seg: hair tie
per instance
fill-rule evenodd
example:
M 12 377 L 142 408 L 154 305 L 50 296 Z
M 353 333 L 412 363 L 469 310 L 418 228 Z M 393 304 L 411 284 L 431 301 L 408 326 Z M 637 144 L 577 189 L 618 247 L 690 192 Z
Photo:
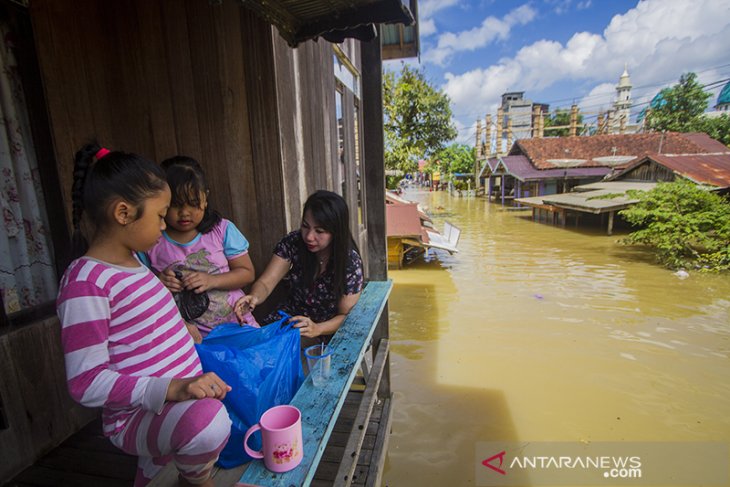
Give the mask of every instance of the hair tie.
M 99 149 L 94 156 L 95 159 L 98 160 L 104 157 L 110 153 L 111 152 L 107 149 L 102 147 L 102 148 Z

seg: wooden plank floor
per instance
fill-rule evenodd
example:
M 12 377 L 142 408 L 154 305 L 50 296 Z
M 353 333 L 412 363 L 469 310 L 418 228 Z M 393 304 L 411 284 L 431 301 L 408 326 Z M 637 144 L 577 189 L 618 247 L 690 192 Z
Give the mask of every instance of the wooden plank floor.
M 315 487 L 322 487 L 332 485 L 345 449 L 363 393 L 358 391 L 350 391 L 347 396 L 340 415 L 335 425 L 311 485 Z M 383 401 L 378 401 L 372 412 L 353 478 L 352 485 L 362 486 L 366 484 L 370 471 L 370 466 L 373 460 L 373 448 L 375 444 L 383 410 Z
M 6 487 L 127 487 L 132 485 L 136 469 L 136 458 L 122 452 L 112 445 L 101 433 L 101 421 L 94 421 L 8 483 Z M 331 436 L 311 485 L 317 487 L 332 485 L 336 473 L 363 394 L 360 390 L 349 392 L 339 418 L 335 425 Z M 379 401 L 372 413 L 364 441 L 352 485 L 362 486 L 367 484 L 371 461 L 380 461 L 373 458 L 373 448 L 376 442 L 383 409 L 383 402 Z M 239 473 L 220 469 L 215 473 L 214 478 L 218 487 L 230 487 L 240 477 Z

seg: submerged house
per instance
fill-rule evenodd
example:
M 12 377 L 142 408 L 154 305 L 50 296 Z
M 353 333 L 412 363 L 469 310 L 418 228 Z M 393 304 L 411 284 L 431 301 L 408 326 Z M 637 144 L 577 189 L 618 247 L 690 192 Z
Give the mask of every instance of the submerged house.
M 515 142 L 507 155 L 486 159 L 479 175 L 480 180 L 485 186 L 488 197 L 504 204 L 513 199 L 565 193 L 571 191 L 574 187 L 599 181 L 612 175 L 649 154 L 706 154 L 727 151 L 727 147 L 703 133 L 643 133 L 637 134 L 597 135 L 591 136 L 522 139 Z
M 658 153 L 647 154 L 619 167 L 614 167 L 603 181 L 576 186 L 571 192 L 518 198 L 515 203 L 531 207 L 534 220 L 561 224 L 565 226 L 568 219 L 572 217 L 577 225 L 582 216 L 597 215 L 607 227 L 607 234 L 612 234 L 616 212 L 635 204 L 638 200 L 631 196 L 631 191 L 649 191 L 662 182 L 670 182 L 680 179 L 688 180 L 709 190 L 724 193 L 730 192 L 730 149 L 704 134 L 665 134 L 677 135 L 696 143 L 695 153 L 682 153 L 678 154 Z
M 210 204 L 237 225 L 249 239 L 251 259 L 260 273 L 279 238 L 299 225 L 302 203 L 311 192 L 322 187 L 343 194 L 352 211 L 351 229 L 361 249 L 369 280 L 384 280 L 387 274 L 386 254 L 381 77 L 380 23 L 413 23 L 412 12 L 399 0 L 310 0 L 281 2 L 218 0 L 122 0 L 0 0 L 3 65 L 6 130 L 0 148 L 5 182 L 0 190 L 6 226 L 0 242 L 2 253 L 0 330 L 0 484 L 8 480 L 99 414 L 76 405 L 67 394 L 55 300 L 57 283 L 68 261 L 73 153 L 92 136 L 108 148 L 136 152 L 156 161 L 181 153 L 201 160 L 211 187 Z M 373 338 L 387 336 L 387 312 Z M 397 56 L 399 46 L 393 46 L 388 55 Z
M 607 181 L 636 182 L 672 182 L 682 178 L 705 187 L 709 190 L 724 194 L 730 192 L 730 147 L 723 152 L 703 154 L 655 154 L 649 155 L 631 164 L 621 171 L 611 176 Z
M 421 208 L 419 204 L 400 197 L 389 190 L 386 194 L 386 228 L 388 259 L 388 268 L 401 269 L 403 265 L 411 262 L 432 248 L 446 251 L 452 254 L 458 252 L 457 246 L 460 236 L 461 230 L 450 223 L 445 221 L 443 234 L 435 228 L 429 215 Z

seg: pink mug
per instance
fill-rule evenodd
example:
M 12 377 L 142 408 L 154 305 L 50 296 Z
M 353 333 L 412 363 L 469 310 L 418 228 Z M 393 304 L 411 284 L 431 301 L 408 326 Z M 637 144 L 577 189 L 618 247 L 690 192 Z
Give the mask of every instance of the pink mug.
M 267 469 L 273 472 L 286 472 L 298 466 L 303 457 L 303 451 L 301 421 L 301 413 L 296 407 L 288 405 L 280 405 L 268 409 L 261 417 L 258 423 L 250 427 L 246 433 L 243 441 L 245 450 L 248 455 L 257 459 L 263 459 Z M 250 436 L 261 429 L 263 447 L 262 451 L 254 451 L 249 448 L 247 442 Z

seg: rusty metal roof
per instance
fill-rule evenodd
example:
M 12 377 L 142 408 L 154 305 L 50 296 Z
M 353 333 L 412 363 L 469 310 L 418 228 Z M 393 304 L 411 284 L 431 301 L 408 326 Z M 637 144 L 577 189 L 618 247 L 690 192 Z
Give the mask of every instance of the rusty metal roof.
M 293 47 L 304 41 L 328 34 L 341 37 L 353 37 L 361 38 L 371 23 L 401 23 L 409 25 L 415 21 L 408 8 L 399 0 L 239 0 L 242 5 L 258 13 L 263 19 L 277 27 L 281 36 Z
M 563 161 L 571 167 L 594 167 L 601 166 L 624 167 L 650 154 L 696 154 L 718 152 L 730 150 L 721 143 L 710 138 L 707 134 L 666 132 L 661 133 L 624 134 L 523 139 L 517 140 L 511 149 L 509 155 L 525 155 L 537 169 L 549 169 L 560 167 L 559 161 Z M 618 163 L 609 163 L 611 158 L 616 158 Z
M 722 188 L 730 187 L 730 149 L 726 148 L 727 152 L 708 154 L 679 155 L 659 154 L 650 155 L 631 165 L 611 179 L 620 179 L 621 175 L 650 160 L 667 168 L 674 172 L 675 174 L 699 184 L 704 184 Z
M 422 227 L 416 202 L 411 204 L 390 204 L 386 205 L 386 235 L 389 237 L 422 236 Z

